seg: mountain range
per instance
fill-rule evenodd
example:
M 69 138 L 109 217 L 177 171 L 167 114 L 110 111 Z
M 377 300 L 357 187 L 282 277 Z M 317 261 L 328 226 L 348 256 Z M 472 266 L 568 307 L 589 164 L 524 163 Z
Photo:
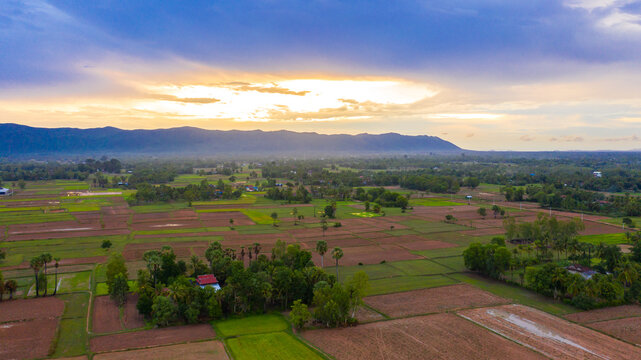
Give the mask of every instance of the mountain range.
M 91 154 L 111 154 L 179 155 L 196 154 L 200 155 L 265 154 L 333 154 L 450 152 L 461 151 L 459 147 L 438 137 L 425 135 L 413 136 L 390 133 L 377 135 L 369 134 L 347 135 L 325 135 L 311 132 L 271 131 L 207 130 L 193 127 L 147 130 L 124 130 L 112 127 L 86 129 L 68 128 L 39 128 L 7 123 L 0 125 L 0 156 L 7 157 L 76 155 Z

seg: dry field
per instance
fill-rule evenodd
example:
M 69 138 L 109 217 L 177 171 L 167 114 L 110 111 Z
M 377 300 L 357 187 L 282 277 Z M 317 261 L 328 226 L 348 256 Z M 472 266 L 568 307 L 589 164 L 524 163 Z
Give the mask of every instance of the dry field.
M 58 317 L 62 315 L 64 308 L 64 303 L 61 299 L 54 297 L 43 297 L 39 298 L 14 300 L 0 303 L 0 323 L 12 321 L 20 321 L 32 319 L 40 319 Z
M 529 347 L 551 358 L 558 359 L 637 359 L 641 358 L 641 349 L 602 334 L 596 331 L 577 325 L 535 309 L 519 305 L 505 305 L 500 307 L 474 309 L 460 311 L 458 314 L 515 342 Z
M 95 297 L 93 307 L 93 319 L 92 323 L 94 333 L 105 333 L 114 332 L 122 330 L 120 319 L 120 312 L 118 307 L 109 296 L 98 296 L 100 297 Z
M 303 337 L 319 348 L 337 359 L 450 359 L 454 360 L 471 359 L 517 359 L 521 360 L 544 359 L 544 357 L 528 349 L 503 338 L 453 314 L 438 314 L 432 315 L 371 323 L 348 328 L 312 330 L 303 332 Z
M 27 359 L 44 357 L 48 355 L 51 344 L 55 337 L 60 317 L 64 309 L 64 302 L 58 298 L 48 297 L 24 300 L 16 300 L 0 303 L 0 359 Z
M 128 351 L 120 352 L 105 353 L 94 356 L 93 360 L 127 360 L 131 359 L 146 360 L 171 360 L 175 359 L 188 360 L 198 360 L 202 359 L 219 360 L 225 360 L 229 359 L 226 353 L 222 342 L 218 341 L 206 341 L 202 342 L 173 345 Z
M 641 306 L 637 305 L 621 305 L 623 306 L 612 307 L 586 311 L 570 314 L 565 316 L 566 319 L 583 324 L 608 320 L 624 318 L 630 317 L 641 316 Z
M 215 333 L 210 324 L 200 324 L 199 325 L 177 326 L 165 328 L 161 328 L 102 336 L 92 338 L 90 342 L 90 347 L 93 352 L 101 352 L 149 347 L 170 344 L 209 339 L 215 338 Z
M 590 323 L 588 326 L 618 338 L 634 344 L 641 345 L 641 317 L 631 317 L 633 318 L 628 318 Z
M 439 312 L 450 310 L 484 306 L 489 306 L 508 303 L 507 300 L 466 284 L 447 286 L 397 293 L 367 297 L 364 300 L 366 304 L 391 317 L 401 317 Z
M 24 359 L 39 358 L 47 356 L 52 342 L 55 336 L 59 320 L 56 318 L 48 318 L 25 321 L 0 324 L 0 359 Z

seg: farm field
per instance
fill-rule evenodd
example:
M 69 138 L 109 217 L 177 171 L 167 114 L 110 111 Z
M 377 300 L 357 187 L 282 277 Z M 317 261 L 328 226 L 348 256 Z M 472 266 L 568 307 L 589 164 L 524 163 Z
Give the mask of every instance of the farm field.
M 593 328 L 628 342 L 638 343 L 641 335 L 628 329 L 637 325 L 637 308 L 610 310 L 617 315 L 587 315 L 570 306 L 536 294 L 528 290 L 467 273 L 461 253 L 473 241 L 489 242 L 495 234 L 503 234 L 502 219 L 479 216 L 476 204 L 469 205 L 458 198 L 413 198 L 405 213 L 396 208 L 383 208 L 385 215 L 366 212 L 360 201 L 337 201 L 336 219 L 329 220 L 327 230 L 321 229 L 320 214 L 328 201 L 315 199 L 309 204 L 294 204 L 266 199 L 263 193 L 244 194 L 239 200 L 164 203 L 130 206 L 125 199 L 131 192 L 114 189 L 96 190 L 87 182 L 29 182 L 25 190 L 0 201 L 0 246 L 8 255 L 0 264 L 4 279 L 16 279 L 17 289 L 10 302 L 6 292 L 0 306 L 0 349 L 6 349 L 11 358 L 82 357 L 97 359 L 160 359 L 183 358 L 244 359 L 335 358 L 339 359 L 413 357 L 419 354 L 457 360 L 473 349 L 486 358 L 509 358 L 540 359 L 541 354 L 505 339 L 454 313 L 518 303 L 581 323 L 580 328 Z M 278 312 L 215 321 L 207 324 L 154 328 L 137 313 L 136 272 L 145 267 L 144 252 L 170 245 L 178 259 L 188 263 L 194 255 L 206 263 L 205 248 L 215 240 L 236 252 L 260 242 L 262 254 L 269 256 L 278 240 L 312 251 L 312 262 L 345 282 L 360 270 L 370 277 L 363 308 L 355 314 L 361 324 L 352 328 L 307 330 L 292 333 L 290 321 Z M 129 274 L 130 293 L 124 306 L 119 309 L 107 295 L 106 263 L 111 253 L 123 253 Z M 47 269 L 47 298 L 36 298 L 35 279 L 29 261 L 45 251 L 60 259 L 57 269 L 51 262 Z M 599 223 L 586 231 L 580 241 L 624 244 L 624 236 L 617 227 Z M 202 176 L 181 175 L 170 186 L 200 183 Z M 538 210 L 513 210 L 518 219 L 534 219 Z M 329 250 L 322 258 L 315 250 L 317 241 L 326 240 Z M 337 246 L 344 250 L 337 267 L 330 251 Z M 44 340 L 36 347 L 26 346 L 37 337 Z M 68 191 L 89 192 L 87 196 L 67 195 Z M 447 214 L 454 214 L 456 221 L 444 222 Z M 293 208 L 304 217 L 295 222 Z M 101 247 L 105 239 L 111 243 L 109 248 Z M 207 175 L 209 182 L 221 178 Z M 7 336 L 16 339 L 9 344 Z
M 607 358 L 630 359 L 641 357 L 641 348 L 617 340 L 590 329 L 583 327 L 534 309 L 519 305 L 505 305 L 500 307 L 465 310 L 458 312 L 458 314 L 515 342 L 530 347 L 551 358 L 560 359 L 600 359 Z

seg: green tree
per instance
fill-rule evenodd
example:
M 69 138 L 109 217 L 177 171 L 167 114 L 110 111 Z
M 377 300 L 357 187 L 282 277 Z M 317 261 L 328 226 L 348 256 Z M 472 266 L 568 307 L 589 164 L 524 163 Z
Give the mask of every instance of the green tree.
M 485 207 L 480 207 L 477 211 L 478 213 L 481 217 L 485 218 L 486 214 L 487 216 L 487 211 Z
M 233 230 L 234 228 L 234 219 L 232 218 L 229 219 L 230 229 Z
M 298 220 L 297 217 L 298 211 L 296 207 L 294 207 L 291 212 L 291 214 L 294 218 L 294 225 L 297 225 L 298 224 Z
M 498 205 L 494 205 L 493 204 L 492 209 L 494 216 L 495 219 L 498 217 L 496 216 L 500 214 L 502 209 Z
M 112 246 L 112 242 L 108 239 L 106 239 L 102 241 L 101 246 L 102 249 L 109 250 Z
M 110 295 L 112 300 L 117 304 L 115 305 L 121 306 L 125 303 L 127 298 L 127 294 L 129 290 L 128 279 L 124 273 L 119 273 L 115 275 L 111 288 Z
M 321 218 L 321 226 L 323 234 L 323 237 L 325 237 L 325 233 L 328 228 L 327 218 L 324 214 Z
M 128 278 L 128 271 L 126 266 L 124 257 L 119 253 L 112 253 L 107 264 L 106 273 L 106 281 L 108 289 L 109 294 L 113 293 L 116 275 L 123 274 L 125 278 Z
M 24 190 L 26 187 L 26 182 L 22 179 L 21 178 L 18 182 L 18 185 L 21 190 Z
M 176 305 L 174 303 L 169 297 L 161 296 L 156 296 L 153 301 L 152 310 L 152 322 L 156 325 L 162 327 L 167 326 L 175 319 L 177 311 Z
M 339 260 L 344 256 L 342 248 L 336 247 L 332 250 L 332 258 L 335 259 L 336 265 L 336 277 L 339 278 L 338 269 Z
M 302 303 L 301 299 L 294 301 L 294 302 L 291 308 L 292 309 L 289 315 L 291 321 L 295 328 L 302 329 L 305 325 L 311 318 L 312 316 L 306 304 Z
M 274 228 L 276 226 L 276 222 L 278 218 L 278 213 L 276 212 L 272 212 L 271 215 L 270 215 L 273 220 L 273 224 Z
M 363 271 L 357 271 L 351 278 L 347 280 L 346 285 L 346 289 L 349 295 L 351 313 L 351 317 L 355 317 L 354 316 L 359 307 L 363 305 L 363 298 L 366 294 L 370 287 L 369 282 L 369 278 L 367 274 Z
M 328 249 L 328 245 L 326 241 L 324 240 L 318 240 L 316 244 L 316 250 L 321 256 L 321 268 L 325 267 L 324 266 L 324 255 L 327 251 Z

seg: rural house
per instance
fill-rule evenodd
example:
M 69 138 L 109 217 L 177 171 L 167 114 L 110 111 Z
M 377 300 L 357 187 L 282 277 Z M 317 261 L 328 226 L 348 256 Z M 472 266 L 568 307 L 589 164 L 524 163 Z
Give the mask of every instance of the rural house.
M 216 277 L 212 274 L 207 274 L 205 275 L 201 275 L 197 276 L 197 280 L 196 281 L 197 285 L 201 287 L 202 288 L 208 287 L 212 287 L 217 291 L 221 289 L 221 288 Z
M 10 189 L 4 188 L 0 188 L 0 196 L 8 196 L 12 194 L 12 190 Z

